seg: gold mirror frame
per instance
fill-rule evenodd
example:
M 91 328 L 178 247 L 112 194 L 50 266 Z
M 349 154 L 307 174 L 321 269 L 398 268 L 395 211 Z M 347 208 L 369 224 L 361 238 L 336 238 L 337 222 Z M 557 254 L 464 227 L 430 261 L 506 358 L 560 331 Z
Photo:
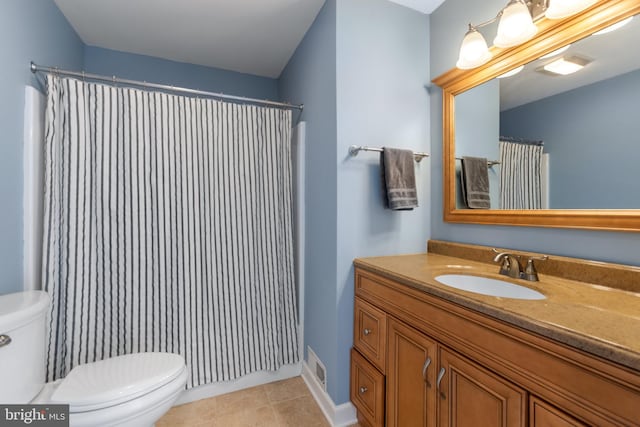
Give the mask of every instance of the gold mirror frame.
M 577 15 L 561 20 L 550 20 L 543 18 L 537 22 L 539 31 L 536 37 L 521 45 L 507 49 L 491 48 L 493 58 L 483 66 L 469 70 L 462 70 L 455 68 L 434 79 L 433 83 L 442 88 L 443 104 L 443 120 L 444 222 L 463 223 L 594 229 L 626 231 L 640 231 L 640 210 L 490 210 L 456 209 L 455 146 L 455 120 L 454 97 L 502 74 L 516 67 L 530 62 L 567 44 L 572 43 L 628 17 L 640 13 L 640 0 L 603 0 Z

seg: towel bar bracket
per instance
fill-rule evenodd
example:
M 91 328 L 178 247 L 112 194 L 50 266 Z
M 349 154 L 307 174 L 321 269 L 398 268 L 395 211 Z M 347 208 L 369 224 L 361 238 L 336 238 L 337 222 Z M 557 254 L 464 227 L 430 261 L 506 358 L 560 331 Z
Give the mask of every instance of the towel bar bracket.
M 361 151 L 379 152 L 383 152 L 382 148 L 371 147 L 352 145 L 349 148 L 349 156 L 356 156 Z M 422 159 L 429 156 L 429 154 L 421 152 L 414 152 L 415 161 L 419 163 Z

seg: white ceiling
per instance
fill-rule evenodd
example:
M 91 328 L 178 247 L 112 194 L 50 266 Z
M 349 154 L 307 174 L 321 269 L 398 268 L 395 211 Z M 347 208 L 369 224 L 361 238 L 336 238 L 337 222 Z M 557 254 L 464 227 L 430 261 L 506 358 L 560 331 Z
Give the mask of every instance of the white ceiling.
M 411 8 L 426 14 L 430 14 L 446 0 L 389 0 L 398 4 Z
M 603 80 L 635 70 L 640 69 L 640 55 L 634 54 L 633 46 L 637 46 L 640 42 L 640 16 L 636 16 L 630 23 L 618 30 L 606 34 L 589 36 L 575 43 L 565 52 L 560 55 L 549 58 L 535 60 L 525 66 L 524 70 L 512 77 L 500 79 L 500 106 L 501 112 L 505 110 Z M 574 55 L 594 60 L 583 69 L 573 74 L 566 76 L 555 76 L 541 73 L 535 70 L 562 56 L 568 57 Z
M 325 0 L 82 0 L 54 0 L 57 5 L 86 45 L 122 51 L 274 78 L 278 77 L 316 17 Z

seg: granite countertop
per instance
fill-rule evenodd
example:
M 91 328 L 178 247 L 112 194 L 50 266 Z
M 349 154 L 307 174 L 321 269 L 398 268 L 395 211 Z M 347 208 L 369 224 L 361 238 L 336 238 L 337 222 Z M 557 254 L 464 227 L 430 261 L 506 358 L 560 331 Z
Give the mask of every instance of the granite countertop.
M 531 282 L 519 279 L 512 279 L 498 274 L 499 265 L 486 263 L 434 253 L 378 257 L 355 259 L 354 264 L 359 267 L 468 308 L 619 364 L 640 372 L 640 293 L 627 291 L 539 273 L 540 282 Z M 468 274 L 505 280 L 539 291 L 547 297 L 543 300 L 520 300 L 490 296 L 459 290 L 439 283 L 434 277 L 443 274 Z

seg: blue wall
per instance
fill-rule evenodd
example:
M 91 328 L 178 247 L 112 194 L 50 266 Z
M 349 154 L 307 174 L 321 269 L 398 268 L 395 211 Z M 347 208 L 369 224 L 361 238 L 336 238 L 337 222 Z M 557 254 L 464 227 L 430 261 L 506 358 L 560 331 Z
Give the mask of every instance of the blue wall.
M 349 145 L 393 146 L 425 151 L 429 148 L 428 96 L 425 87 L 429 81 L 428 71 L 429 29 L 427 16 L 384 0 L 328 0 L 280 78 L 280 94 L 283 99 L 305 104 L 303 119 L 307 121 L 306 200 L 307 224 L 305 318 L 305 343 L 312 347 L 326 366 L 328 391 L 335 404 L 349 401 L 349 350 L 352 345 L 353 323 L 353 259 L 357 257 L 424 251 L 428 236 L 430 209 L 429 182 L 429 158 L 416 168 L 421 207 L 411 212 L 391 212 L 383 208 L 377 155 L 365 152 L 354 158 L 347 155 Z
M 331 394 L 336 404 L 349 400 L 349 350 L 352 345 L 354 284 L 352 261 L 357 257 L 424 252 L 429 234 L 430 210 L 430 163 L 439 159 L 428 158 L 417 164 L 415 169 L 420 207 L 412 211 L 400 212 L 385 209 L 383 205 L 378 153 L 363 152 L 356 157 L 348 156 L 348 146 L 353 145 L 406 148 L 416 151 L 429 151 L 429 96 L 426 88 L 429 84 L 429 21 L 428 16 L 385 0 L 342 0 L 337 3 L 337 202 L 337 320 L 339 325 L 337 369 Z
M 313 24 L 298 47 L 279 79 L 280 97 L 297 104 L 305 103 L 302 119 L 307 122 L 306 132 L 305 189 L 306 228 L 305 267 L 305 307 L 304 332 L 305 346 L 310 345 L 327 368 L 330 391 L 334 389 L 337 358 L 337 335 L 342 326 L 337 324 L 336 307 L 336 272 L 337 220 L 336 216 L 337 208 L 336 193 L 337 189 L 336 152 L 336 0 L 327 0 Z
M 202 90 L 263 99 L 278 100 L 278 89 L 277 80 L 268 78 L 168 60 L 142 55 L 133 54 L 95 47 L 86 46 L 84 52 L 84 68 L 87 72 L 130 79 Z
M 443 223 L 442 218 L 442 165 L 440 160 L 442 152 L 442 91 L 435 87 L 431 92 L 431 135 L 433 160 L 432 167 L 432 204 L 431 237 L 435 239 L 508 247 L 547 253 L 635 265 L 639 265 L 640 239 L 638 233 L 628 233 L 561 229 Z M 469 22 L 481 22 L 491 17 L 504 6 L 504 0 L 488 0 L 481 2 L 470 2 L 466 0 L 447 0 L 431 16 L 431 47 L 430 64 L 431 76 L 435 77 L 454 67 L 460 45 Z
M 2 132 L 2 142 L 0 146 L 0 199 L 3 205 L 0 214 L 0 294 L 22 290 L 23 220 L 23 166 L 23 146 L 24 86 L 29 85 L 41 88 L 29 69 L 30 60 L 40 64 L 76 69 L 82 68 L 83 44 L 61 13 L 52 1 L 3 0 L 0 6 L 0 50 L 2 57 L 2 77 L 0 81 L 0 128 Z
M 539 139 L 545 142 L 544 150 L 550 154 L 550 206 L 554 209 L 640 209 L 640 170 L 637 163 L 640 158 L 640 123 L 637 105 L 640 98 L 640 70 L 585 86 L 502 112 L 500 119 L 501 134 Z

